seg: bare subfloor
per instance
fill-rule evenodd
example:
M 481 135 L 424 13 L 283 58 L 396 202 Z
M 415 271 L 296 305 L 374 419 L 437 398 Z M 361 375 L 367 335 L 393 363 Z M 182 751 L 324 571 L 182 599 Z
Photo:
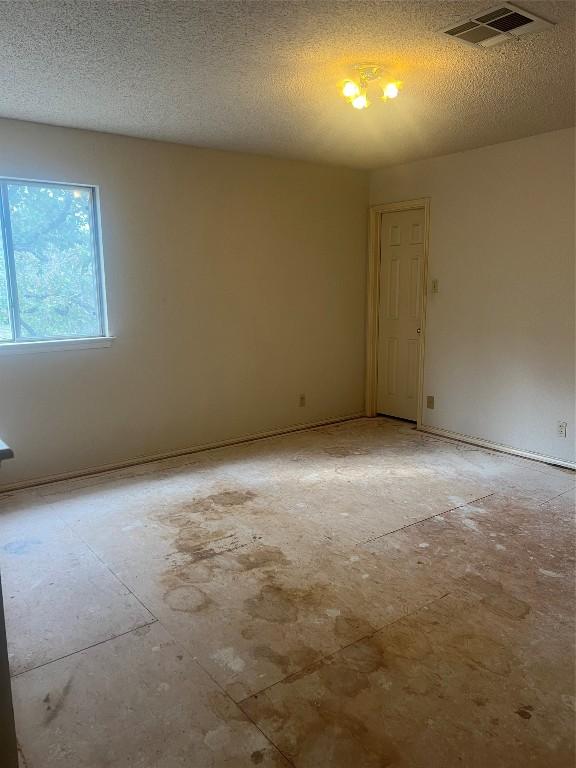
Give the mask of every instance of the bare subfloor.
M 0 500 L 0 557 L 4 585 L 18 736 L 24 768 L 229 768 L 279 766 L 350 768 L 488 768 L 566 768 L 574 763 L 574 473 L 424 435 L 393 421 L 377 419 L 350 422 L 11 495 Z

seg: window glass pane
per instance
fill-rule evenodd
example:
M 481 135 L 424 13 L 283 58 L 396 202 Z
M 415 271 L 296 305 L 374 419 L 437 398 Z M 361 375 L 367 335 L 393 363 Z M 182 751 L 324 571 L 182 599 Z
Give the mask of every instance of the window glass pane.
M 19 337 L 26 340 L 42 338 L 65 338 L 101 335 L 95 256 L 92 237 L 91 194 L 90 189 L 19 183 L 7 183 L 21 330 Z
M 0 235 L 0 342 L 12 339 L 8 301 L 5 254 L 1 234 Z

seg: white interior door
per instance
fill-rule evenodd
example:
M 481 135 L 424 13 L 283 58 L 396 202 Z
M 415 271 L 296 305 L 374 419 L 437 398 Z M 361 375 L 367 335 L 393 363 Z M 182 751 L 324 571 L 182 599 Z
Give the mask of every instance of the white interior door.
M 424 250 L 424 209 L 382 213 L 380 267 L 379 283 L 380 288 L 377 369 L 377 413 L 416 421 L 417 415 L 419 366 L 421 335 Z

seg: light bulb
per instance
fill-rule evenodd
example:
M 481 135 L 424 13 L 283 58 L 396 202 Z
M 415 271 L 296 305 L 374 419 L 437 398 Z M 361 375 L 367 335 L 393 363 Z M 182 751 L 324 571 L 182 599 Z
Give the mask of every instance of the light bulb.
M 385 99 L 393 99 L 397 97 L 399 93 L 399 88 L 397 83 L 391 82 L 384 87 L 383 95 Z
M 344 97 L 351 99 L 357 96 L 360 92 L 360 88 L 355 82 L 351 81 L 346 81 L 342 89 L 342 93 Z
M 367 97 L 365 93 L 361 93 L 351 100 L 351 104 L 355 109 L 360 110 L 367 108 L 369 104 Z

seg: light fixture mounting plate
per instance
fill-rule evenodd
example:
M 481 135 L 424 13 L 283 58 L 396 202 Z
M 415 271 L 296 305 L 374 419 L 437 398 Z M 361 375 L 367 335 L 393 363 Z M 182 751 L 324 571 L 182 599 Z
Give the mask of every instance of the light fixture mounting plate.
M 369 63 L 364 63 L 353 66 L 359 73 L 360 79 L 364 82 L 369 82 L 377 80 L 382 76 L 382 74 L 380 66 L 375 64 Z

